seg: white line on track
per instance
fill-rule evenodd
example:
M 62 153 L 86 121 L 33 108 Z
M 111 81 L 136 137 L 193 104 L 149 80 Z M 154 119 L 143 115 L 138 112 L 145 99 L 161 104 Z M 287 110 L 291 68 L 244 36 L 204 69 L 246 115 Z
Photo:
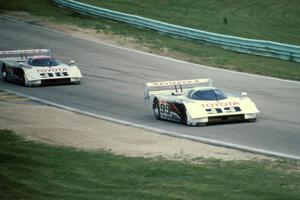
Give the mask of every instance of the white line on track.
M 37 102 L 52 106 L 69 111 L 77 113 L 96 118 L 116 123 L 143 129 L 157 133 L 162 135 L 166 135 L 190 140 L 211 145 L 224 147 L 234 149 L 255 153 L 278 157 L 291 159 L 300 160 L 300 157 L 292 155 L 285 154 L 277 152 L 260 149 L 231 143 L 219 141 L 219 140 L 210 139 L 206 138 L 187 135 L 175 132 L 160 129 L 156 128 L 127 121 L 118 119 L 97 114 L 85 111 L 60 104 L 39 98 L 34 97 L 30 95 L 25 94 L 2 88 L 3 91 L 30 99 Z

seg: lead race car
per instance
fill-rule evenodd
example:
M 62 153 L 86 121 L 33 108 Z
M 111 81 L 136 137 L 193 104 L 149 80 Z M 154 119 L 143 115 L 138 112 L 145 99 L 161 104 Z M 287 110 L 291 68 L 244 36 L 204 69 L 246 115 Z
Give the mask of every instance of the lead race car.
M 181 123 L 191 125 L 203 126 L 210 123 L 228 122 L 237 121 L 256 121 L 257 114 L 259 112 L 254 102 L 248 97 L 246 92 L 242 92 L 240 97 L 236 96 L 228 96 L 218 88 L 212 87 L 212 83 L 211 79 L 194 79 L 192 80 L 180 80 L 172 81 L 154 82 L 146 83 L 144 89 L 144 97 L 146 102 L 150 102 L 156 119 L 162 119 Z
M 66 64 L 62 63 L 50 55 L 50 49 L 31 49 L 29 50 L 22 50 L 0 51 L 0 62 L 2 78 L 6 81 L 17 82 L 25 86 L 37 86 L 41 85 L 62 84 L 70 83 L 79 84 L 82 78 L 82 75 L 78 67 L 76 66 L 74 61 L 70 61 L 70 63 Z

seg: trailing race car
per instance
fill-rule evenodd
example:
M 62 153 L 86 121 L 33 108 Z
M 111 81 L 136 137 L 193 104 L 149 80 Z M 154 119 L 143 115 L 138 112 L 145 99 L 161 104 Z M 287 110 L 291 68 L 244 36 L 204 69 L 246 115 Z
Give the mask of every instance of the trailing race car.
M 37 86 L 42 85 L 61 84 L 72 83 L 76 84 L 80 84 L 82 77 L 81 73 L 78 67 L 76 66 L 74 61 L 70 61 L 69 65 L 62 63 L 51 56 L 49 49 L 33 49 L 31 50 L 22 50 L 0 51 L 0 57 L 2 57 L 0 63 L 2 67 L 1 71 L 3 80 L 8 81 L 17 82 L 25 86 Z
M 248 97 L 246 92 L 242 92 L 240 97 L 228 96 L 219 89 L 212 87 L 212 81 L 209 79 L 196 79 L 194 80 L 181 80 L 175 81 L 153 82 L 145 84 L 145 90 L 144 99 L 150 101 L 156 119 L 162 119 L 181 123 L 189 125 L 194 125 L 201 126 L 212 123 L 239 121 L 256 121 L 257 114 L 259 112 L 254 102 Z

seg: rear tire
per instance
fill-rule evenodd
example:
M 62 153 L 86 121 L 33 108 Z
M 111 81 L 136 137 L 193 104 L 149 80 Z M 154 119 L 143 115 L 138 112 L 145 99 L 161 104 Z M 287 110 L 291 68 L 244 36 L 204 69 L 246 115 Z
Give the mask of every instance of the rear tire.
M 160 109 L 159 102 L 157 98 L 155 98 L 153 102 L 153 109 L 154 115 L 157 120 L 161 119 L 160 116 Z

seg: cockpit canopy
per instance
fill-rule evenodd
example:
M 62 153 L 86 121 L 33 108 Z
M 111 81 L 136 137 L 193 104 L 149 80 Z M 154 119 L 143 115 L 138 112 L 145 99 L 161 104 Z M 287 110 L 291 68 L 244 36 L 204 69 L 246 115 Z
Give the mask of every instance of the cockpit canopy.
M 204 89 L 196 90 L 191 93 L 190 98 L 194 99 L 195 100 L 211 101 L 215 101 L 227 99 L 228 98 L 221 90 L 213 88 L 214 89 Z
M 49 56 L 36 56 L 38 57 L 33 57 L 28 59 L 28 64 L 31 66 L 48 67 L 54 66 L 58 66 L 60 63 L 59 61 Z

